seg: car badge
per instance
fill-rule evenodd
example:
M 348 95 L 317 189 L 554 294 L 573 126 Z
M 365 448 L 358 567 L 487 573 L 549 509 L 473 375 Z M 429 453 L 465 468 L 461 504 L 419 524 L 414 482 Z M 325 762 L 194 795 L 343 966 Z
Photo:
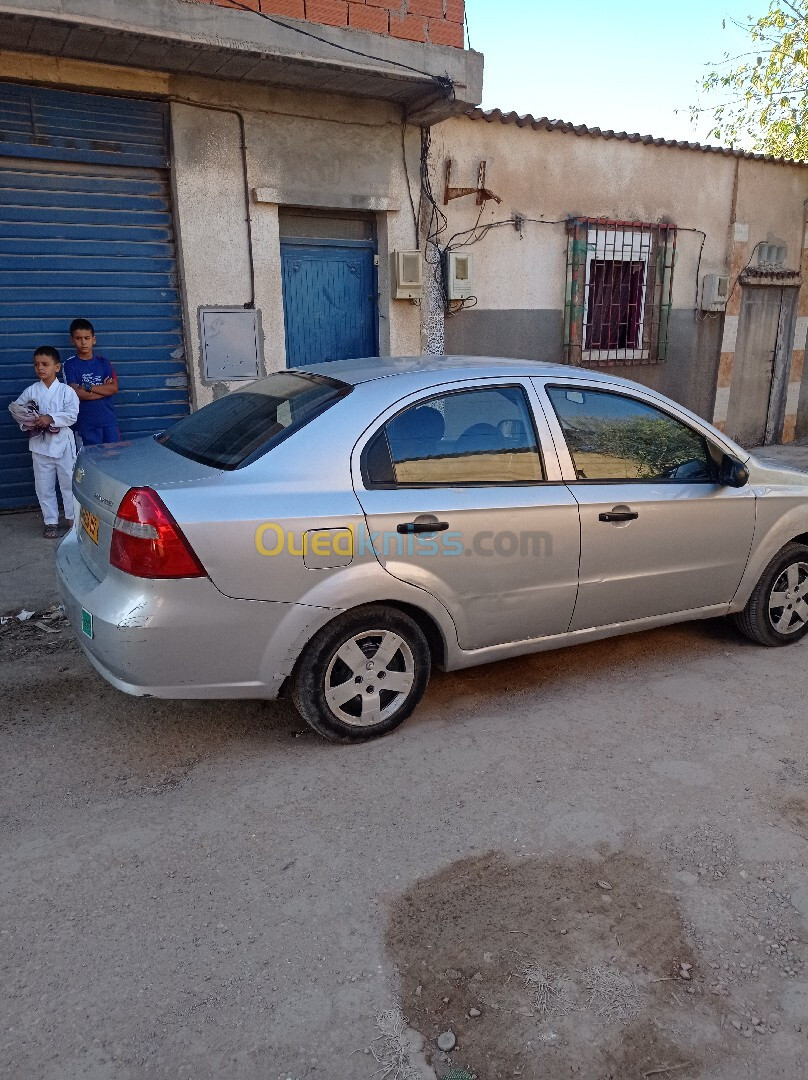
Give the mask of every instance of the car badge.
M 85 473 L 84 468 L 80 467 L 75 470 L 75 479 L 76 483 L 81 483 L 84 478 Z

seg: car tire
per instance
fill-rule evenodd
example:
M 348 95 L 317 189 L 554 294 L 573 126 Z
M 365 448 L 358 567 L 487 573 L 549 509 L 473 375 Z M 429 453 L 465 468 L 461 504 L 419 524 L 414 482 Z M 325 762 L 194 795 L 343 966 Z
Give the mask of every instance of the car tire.
M 735 616 L 736 624 L 744 635 L 754 642 L 771 647 L 793 644 L 808 634 L 808 546 L 797 543 L 788 543 L 769 563 L 753 591 L 743 611 Z
M 386 735 L 407 719 L 424 695 L 431 669 L 431 656 L 426 638 L 414 619 L 395 609 L 375 604 L 362 607 L 338 617 L 317 633 L 307 645 L 297 663 L 292 684 L 292 697 L 297 710 L 313 729 L 331 741 L 346 743 L 359 742 Z M 377 658 L 383 652 L 381 669 Z

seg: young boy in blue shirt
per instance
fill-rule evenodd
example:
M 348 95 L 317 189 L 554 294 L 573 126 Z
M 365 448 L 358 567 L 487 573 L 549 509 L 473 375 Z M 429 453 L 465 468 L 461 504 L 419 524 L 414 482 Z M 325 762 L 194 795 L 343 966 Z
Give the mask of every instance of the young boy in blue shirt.
M 121 437 L 111 397 L 118 392 L 117 375 L 107 359 L 95 353 L 96 337 L 92 323 L 84 319 L 74 319 L 70 326 L 70 337 L 76 352 L 66 360 L 64 367 L 65 382 L 76 392 L 80 402 L 78 419 L 74 430 L 82 445 L 92 445 L 120 441 Z

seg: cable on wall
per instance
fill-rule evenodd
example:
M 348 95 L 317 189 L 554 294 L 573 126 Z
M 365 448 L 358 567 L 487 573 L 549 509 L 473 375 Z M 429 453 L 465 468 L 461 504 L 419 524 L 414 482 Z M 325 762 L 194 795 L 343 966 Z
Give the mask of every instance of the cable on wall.
M 420 248 L 420 239 L 419 220 L 412 194 L 412 189 L 411 185 L 406 145 L 407 121 L 405 116 L 401 123 L 401 137 L 402 153 L 406 186 L 413 219 L 415 248 Z
M 246 125 L 243 113 L 239 110 L 233 107 L 204 103 L 176 96 L 169 96 L 166 100 L 175 103 L 234 115 L 238 118 L 240 130 L 240 140 L 243 186 L 245 205 L 245 219 L 247 230 L 247 240 L 250 289 L 250 300 L 242 306 L 247 310 L 254 310 L 256 305 L 256 273 L 253 246 L 253 231 L 249 182 L 246 135 Z
M 454 100 L 455 94 L 455 86 L 448 74 L 443 76 L 434 74 L 401 62 L 374 55 L 331 41 L 292 23 L 280 20 L 262 12 L 258 11 L 239 0 L 229 0 L 229 5 L 251 14 L 283 29 L 292 31 L 330 47 L 375 62 L 385 63 L 397 68 L 421 75 L 436 83 L 447 97 Z

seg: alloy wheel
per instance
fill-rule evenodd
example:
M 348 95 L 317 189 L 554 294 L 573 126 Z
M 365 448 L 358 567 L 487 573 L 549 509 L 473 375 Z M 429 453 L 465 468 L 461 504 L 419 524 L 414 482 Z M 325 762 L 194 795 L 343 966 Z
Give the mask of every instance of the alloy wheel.
M 415 679 L 415 662 L 409 645 L 399 634 L 388 630 L 368 630 L 349 638 L 336 652 L 328 665 L 325 675 L 325 699 L 329 708 L 338 719 L 351 726 L 364 727 L 378 724 L 396 712 L 412 690 Z
M 808 562 L 794 562 L 785 568 L 775 582 L 769 595 L 768 612 L 771 625 L 779 634 L 790 635 L 802 630 L 808 623 Z

